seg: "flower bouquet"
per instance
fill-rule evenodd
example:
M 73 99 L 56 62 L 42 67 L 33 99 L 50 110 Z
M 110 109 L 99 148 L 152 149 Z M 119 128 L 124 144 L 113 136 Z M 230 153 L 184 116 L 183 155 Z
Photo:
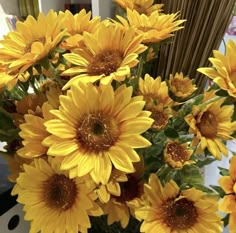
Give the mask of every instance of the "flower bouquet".
M 9 178 L 14 184 L 11 195 L 17 195 L 17 202 L 22 204 L 26 221 L 30 221 L 30 233 L 124 232 L 167 233 L 221 233 L 224 225 L 229 224 L 231 233 L 235 232 L 236 222 L 236 210 L 235 205 L 236 159 L 232 158 L 230 167 L 218 169 L 222 177 L 219 181 L 219 186 L 204 187 L 202 168 L 230 153 L 226 145 L 226 141 L 234 139 L 236 124 L 235 120 L 236 74 L 235 44 L 232 40 L 227 44 L 225 56 L 218 51 L 214 51 L 214 57 L 210 59 L 212 67 L 199 68 L 199 72 L 205 74 L 212 82 L 202 94 L 197 94 L 197 88 L 193 79 L 180 71 L 167 77 L 153 77 L 152 73 L 160 45 L 171 42 L 174 32 L 183 29 L 185 20 L 179 19 L 179 13 L 165 14 L 162 10 L 163 6 L 152 1 L 130 1 L 114 0 L 120 7 L 115 18 L 102 20 L 98 17 L 91 18 L 91 12 L 81 11 L 74 15 L 68 11 L 56 13 L 52 10 L 46 15 L 40 13 L 37 19 L 29 15 L 24 22 L 17 22 L 16 31 L 8 33 L 0 42 L 0 141 L 5 142 L 4 150 L 0 153 L 8 162 L 10 173 Z

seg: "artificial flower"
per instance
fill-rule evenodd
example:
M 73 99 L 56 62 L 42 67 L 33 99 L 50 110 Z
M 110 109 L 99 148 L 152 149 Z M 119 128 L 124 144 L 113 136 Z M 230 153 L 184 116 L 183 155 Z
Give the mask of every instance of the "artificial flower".
M 87 182 L 83 179 L 79 178 L 70 179 L 67 173 L 60 170 L 60 165 L 54 160 L 49 162 L 41 158 L 35 159 L 31 165 L 24 164 L 24 172 L 20 173 L 19 177 L 17 178 L 17 182 L 12 191 L 12 195 L 18 195 L 17 200 L 20 203 L 24 205 L 25 216 L 25 220 L 31 221 L 30 233 L 35 233 L 39 232 L 44 233 L 58 233 L 56 232 L 65 233 L 69 232 L 72 233 L 87 233 L 87 229 L 91 227 L 89 216 L 98 216 L 103 213 L 100 207 L 94 201 L 98 198 L 94 192 L 95 185 L 87 185 L 93 183 Z
M 134 149 L 146 147 L 151 145 L 149 141 L 140 135 L 144 132 L 149 129 L 153 121 L 146 113 L 142 114 L 142 110 L 145 103 L 142 96 L 132 97 L 132 87 L 126 87 L 123 85 L 114 91 L 111 85 L 105 85 L 95 86 L 91 83 L 81 83 L 80 81 L 79 85 L 72 85 L 66 96 L 60 96 L 60 105 L 59 110 L 50 111 L 55 115 L 56 119 L 49 120 L 45 124 L 48 132 L 53 134 L 44 140 L 43 145 L 50 147 L 47 154 L 51 156 L 56 156 L 64 157 L 62 164 L 61 169 L 66 170 L 70 170 L 70 177 L 82 176 L 89 173 L 96 183 L 106 184 L 110 178 L 112 166 L 118 170 L 126 173 L 130 173 L 134 172 L 133 162 L 137 162 L 141 159 Z
M 212 64 L 212 67 L 206 68 L 207 67 L 198 68 L 198 71 L 204 74 L 210 78 L 217 84 L 218 84 L 220 88 L 227 91 L 229 95 L 235 98 L 236 96 L 236 57 L 235 52 L 236 48 L 236 44 L 233 40 L 229 40 L 227 43 L 226 47 L 226 51 L 225 55 L 223 54 L 219 51 L 215 50 L 213 51 L 214 57 L 210 58 L 209 59 Z
M 107 25 L 101 23 L 98 28 L 95 34 L 84 32 L 83 37 L 83 41 L 85 45 L 84 49 L 79 50 L 74 53 L 68 53 L 64 55 L 65 59 L 75 66 L 73 66 L 65 71 L 61 75 L 72 76 L 65 86 L 64 89 L 68 88 L 72 83 L 77 83 L 78 81 L 89 82 L 94 82 L 100 79 L 102 84 L 107 84 L 114 80 L 119 81 L 123 81 L 126 77 L 130 76 L 130 68 L 135 67 L 138 63 L 138 55 L 147 49 L 142 43 L 142 35 L 135 36 L 132 28 L 127 31 L 112 23 L 106 26 Z
M 135 210 L 136 215 L 143 220 L 142 224 L 140 228 L 140 232 L 149 233 L 154 233 L 159 232 L 166 233 L 183 232 L 190 233 L 194 232 L 215 233 L 222 233 L 222 226 L 221 217 L 217 212 L 217 198 L 211 196 L 207 196 L 201 191 L 194 188 L 180 191 L 178 185 L 172 180 L 167 183 L 163 186 L 158 178 L 155 174 L 150 174 L 149 183 L 144 185 L 144 190 L 145 196 L 149 202 L 149 205 L 144 206 Z

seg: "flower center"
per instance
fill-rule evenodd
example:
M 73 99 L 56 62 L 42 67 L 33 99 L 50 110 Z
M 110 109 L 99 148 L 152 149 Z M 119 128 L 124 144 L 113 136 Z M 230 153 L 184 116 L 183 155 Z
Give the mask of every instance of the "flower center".
M 230 77 L 235 87 L 236 87 L 236 70 L 232 70 L 231 75 L 230 73 Z
M 152 126 L 152 128 L 158 129 L 162 129 L 163 128 L 167 125 L 168 121 L 168 117 L 167 114 L 166 114 L 162 111 L 158 111 L 154 110 L 153 112 L 152 110 L 152 114 L 151 116 L 154 120 L 154 122 Z
M 64 175 L 62 174 L 56 174 L 52 176 L 44 183 L 43 191 L 44 189 L 43 198 L 43 199 L 50 208 L 60 209 L 61 211 L 65 211 L 71 208 L 73 205 L 76 199 L 78 192 L 75 182 Z
M 187 155 L 186 151 L 179 143 L 175 142 L 172 142 L 167 144 L 167 153 L 171 156 L 174 161 L 179 161 L 184 162 L 188 160 L 188 153 Z
M 30 44 L 25 47 L 24 52 L 25 53 L 30 53 L 31 51 L 31 47 L 34 42 L 40 42 L 44 45 L 46 42 L 46 41 L 45 37 L 41 37 L 43 38 L 39 38 L 34 41 Z
M 198 215 L 195 207 L 192 202 L 184 198 L 177 201 L 170 200 L 170 201 L 165 204 L 164 203 L 163 210 L 164 222 L 173 230 L 177 230 L 181 229 L 182 230 L 186 230 L 192 227 L 197 221 L 197 219 Z
M 140 197 L 143 193 L 143 186 L 134 176 L 128 175 L 128 181 L 124 182 L 120 182 L 121 194 L 120 196 L 114 198 L 119 202 L 123 202 L 130 201 L 137 197 Z
M 206 112 L 202 115 L 200 123 L 197 124 L 197 126 L 199 129 L 199 130 L 203 136 L 208 138 L 212 138 L 216 137 L 217 133 L 218 123 L 216 118 L 215 115 L 210 112 Z
M 108 116 L 104 116 L 104 114 L 100 113 L 97 113 L 93 114 L 85 115 L 81 120 L 78 125 L 77 136 L 77 138 L 82 147 L 85 151 L 100 152 L 108 149 L 112 146 L 114 145 L 118 138 L 119 134 L 118 126 L 117 125 L 114 119 L 113 119 Z
M 121 64 L 123 59 L 122 53 L 120 51 L 116 50 L 109 49 L 104 51 L 94 56 L 91 62 L 88 66 L 87 71 L 88 69 L 88 75 L 92 76 L 95 75 L 103 75 L 108 76 L 112 73 L 117 71 Z

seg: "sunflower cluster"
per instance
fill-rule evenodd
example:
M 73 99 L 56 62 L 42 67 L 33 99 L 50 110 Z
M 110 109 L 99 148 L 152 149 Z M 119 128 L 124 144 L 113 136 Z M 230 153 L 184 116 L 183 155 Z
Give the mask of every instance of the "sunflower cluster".
M 57 233 L 117 232 L 172 233 L 221 233 L 223 225 L 222 216 L 217 213 L 220 210 L 231 216 L 230 227 L 234 230 L 236 213 L 235 204 L 231 206 L 235 199 L 235 163 L 233 158 L 230 170 L 230 175 L 221 179 L 220 184 L 223 188 L 208 188 L 203 185 L 202 167 L 229 154 L 226 142 L 234 138 L 236 127 L 235 114 L 236 78 L 236 44 L 231 40 L 227 46 L 227 52 L 225 56 L 216 51 L 210 60 L 213 64 L 213 68 L 200 68 L 199 72 L 206 74 L 214 82 L 201 94 L 197 94 L 197 87 L 194 83 L 194 78 L 182 73 L 171 74 L 167 77 L 161 77 L 153 72 L 159 46 L 170 43 L 174 33 L 184 27 L 185 20 L 181 19 L 179 14 L 163 14 L 163 5 L 154 4 L 154 0 L 114 0 L 123 12 L 114 19 L 101 20 L 100 17 L 91 18 L 91 12 L 81 11 L 74 15 L 68 11 L 56 13 L 52 9 L 46 16 L 41 12 L 37 18 L 29 16 L 22 22 L 17 22 L 16 31 L 8 33 L 0 42 L 0 140 L 6 144 L 1 154 L 7 159 L 10 173 L 9 180 L 14 183 L 11 195 L 17 195 L 17 201 L 22 204 L 25 212 L 25 220 L 30 221 L 30 233 Z M 225 191 L 222 202 L 218 208 L 219 194 Z

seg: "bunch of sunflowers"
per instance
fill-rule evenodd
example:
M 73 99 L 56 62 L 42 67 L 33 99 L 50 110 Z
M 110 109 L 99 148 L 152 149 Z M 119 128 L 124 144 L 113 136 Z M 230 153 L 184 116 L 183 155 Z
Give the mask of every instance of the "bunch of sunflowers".
M 98 17 L 91 18 L 91 12 L 81 11 L 74 15 L 68 11 L 57 13 L 51 10 L 47 15 L 40 13 L 36 19 L 29 15 L 24 22 L 17 22 L 16 31 L 8 33 L 0 42 L 0 141 L 5 142 L 4 149 L 1 153 L 8 162 L 10 173 L 9 180 L 15 183 L 11 195 L 17 195 L 17 201 L 23 205 L 25 220 L 30 221 L 30 233 L 124 232 L 167 233 L 221 233 L 224 225 L 229 224 L 231 233 L 236 232 L 236 188 L 236 158 L 232 158 L 230 167 L 218 170 L 222 175 L 218 186 L 204 187 L 202 167 L 229 154 L 226 142 L 233 139 L 236 130 L 235 111 L 236 83 L 236 44 L 231 40 L 227 45 L 225 55 L 215 50 L 211 68 L 198 68 L 213 81 L 202 94 L 198 94 L 194 79 L 181 72 L 164 77 L 153 77 L 152 73 L 160 45 L 170 43 L 175 31 L 183 29 L 185 20 L 179 19 L 179 14 L 164 14 L 162 5 L 154 4 L 154 0 L 114 0 L 121 9 L 115 19 L 102 20 Z

